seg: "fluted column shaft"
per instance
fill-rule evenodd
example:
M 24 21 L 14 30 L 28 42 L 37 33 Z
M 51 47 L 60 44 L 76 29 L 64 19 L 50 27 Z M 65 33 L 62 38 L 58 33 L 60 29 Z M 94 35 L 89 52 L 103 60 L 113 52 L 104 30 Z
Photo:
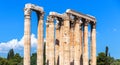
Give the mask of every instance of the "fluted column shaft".
M 53 20 L 49 20 L 49 44 L 50 42 L 49 47 L 49 65 L 54 65 L 55 60 L 54 55 L 55 57 L 54 52 L 54 21 Z
M 88 65 L 88 22 L 85 21 L 84 26 L 84 45 L 83 58 L 83 65 Z
M 64 65 L 70 65 L 70 45 L 69 47 L 70 43 L 70 38 L 69 34 L 70 30 L 70 23 L 68 18 L 67 20 L 67 16 L 66 14 L 66 19 L 64 21 Z
M 25 9 L 25 14 L 24 27 L 24 65 L 30 65 L 30 55 L 31 41 L 31 37 L 30 33 L 31 35 L 30 28 L 30 10 L 29 9 Z
M 47 26 L 46 24 L 46 64 L 48 65 L 49 61 L 49 44 L 50 46 L 49 39 L 49 24 L 50 23 L 46 22 Z
M 74 63 L 74 29 L 72 24 L 71 23 L 70 35 L 70 64 L 73 65 Z
M 79 27 L 80 29 L 79 25 L 80 27 L 80 19 L 77 18 L 75 24 L 74 37 L 74 52 L 75 50 L 74 55 L 74 65 L 80 65 L 80 54 L 79 56 L 80 52 L 80 34 L 79 29 L 80 31 Z M 78 53 L 79 53 L 79 54 L 78 55 Z
M 56 28 L 56 38 L 55 51 L 55 61 L 56 65 L 59 65 L 59 48 L 60 36 L 60 32 L 59 28 Z M 58 27 L 60 25 L 55 26 Z
M 80 65 L 83 65 L 83 43 L 82 45 L 83 41 L 83 35 L 82 37 L 83 33 L 82 28 L 82 23 L 81 23 L 79 28 L 81 29 L 79 30 L 80 36 L 80 51 L 79 49 L 80 53 L 79 51 L 80 55 Z M 82 22 L 81 19 L 80 22 Z
M 59 54 L 60 56 L 59 59 L 60 57 L 59 65 L 64 65 L 64 51 L 63 40 L 64 42 L 63 35 L 64 31 L 62 30 L 64 30 L 63 23 L 60 27 L 60 45 L 59 49 L 60 47 L 59 52 L 60 50 Z
M 37 51 L 37 65 L 43 65 L 43 46 L 44 48 L 43 42 L 44 44 L 43 39 L 43 16 L 39 15 L 41 14 L 36 14 L 38 15 L 38 38 Z M 42 13 L 42 15 L 43 15 L 43 14 Z
M 92 24 L 91 27 L 91 65 L 96 65 L 96 24 Z

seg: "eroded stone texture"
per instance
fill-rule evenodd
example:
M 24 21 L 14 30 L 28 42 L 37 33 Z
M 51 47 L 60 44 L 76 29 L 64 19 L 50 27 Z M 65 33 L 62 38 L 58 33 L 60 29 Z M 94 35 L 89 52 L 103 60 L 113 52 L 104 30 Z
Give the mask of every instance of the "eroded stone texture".
M 64 41 L 63 36 L 63 28 L 64 30 L 63 23 L 60 27 L 60 47 L 59 51 L 60 51 L 59 53 L 60 57 L 59 58 L 60 62 L 59 60 L 59 65 L 64 65 L 64 53 L 63 48 L 64 50 L 63 41 Z
M 30 14 L 31 16 L 31 11 L 35 11 L 37 13 L 38 17 L 38 40 L 37 55 L 37 65 L 43 65 L 43 15 L 44 11 L 43 13 L 43 8 L 35 5 L 33 4 L 26 4 L 24 10 L 25 19 L 24 24 L 24 65 L 30 65 L 30 55 L 31 49 L 30 51 L 31 47 L 31 30 L 30 25 L 31 27 L 30 23 L 31 25 Z
M 79 65 L 80 63 L 80 55 L 77 53 L 80 53 L 80 34 L 79 30 L 81 29 L 79 29 L 80 23 L 80 19 L 78 18 L 76 18 L 75 23 L 74 36 L 74 65 Z
M 97 24 L 93 23 L 91 25 L 91 65 L 96 65 L 96 25 Z
M 30 34 L 31 36 L 30 27 L 30 15 L 31 11 L 32 10 L 28 9 L 23 10 L 25 11 L 24 15 L 25 14 L 24 27 L 24 65 L 30 65 L 30 52 L 31 50 L 30 51 L 31 45 L 30 47 L 31 43 L 31 38 Z
M 43 65 L 43 46 L 44 48 L 43 42 L 44 44 L 43 39 L 43 12 L 42 14 L 38 14 L 38 38 L 37 51 L 37 65 Z
M 60 38 L 60 26 L 58 22 L 56 25 L 56 35 L 55 48 L 55 61 L 56 65 L 59 65 L 59 50 Z
M 49 39 L 49 30 L 50 32 L 49 28 L 49 24 L 47 20 L 46 25 L 46 64 L 48 65 L 49 61 L 49 44 L 50 46 Z
M 83 56 L 83 65 L 88 65 L 88 22 L 85 21 L 84 26 L 84 41 L 83 39 L 84 43 Z
M 64 37 L 63 35 L 64 41 L 64 45 L 63 43 L 64 49 L 64 65 L 70 65 L 70 34 L 69 36 L 70 32 L 70 23 L 69 18 L 67 14 L 65 14 L 63 15 L 67 18 L 64 19 L 64 31 L 63 29 L 64 33 L 63 32 Z
M 52 16 L 49 16 L 49 63 L 47 64 L 52 65 L 54 65 L 55 60 L 54 55 L 55 57 L 54 52 L 54 18 L 53 20 Z
M 81 21 L 82 22 L 80 19 L 80 28 L 79 26 L 80 30 L 79 29 L 80 37 L 80 51 L 79 49 L 80 53 L 80 65 L 83 65 L 83 36 L 82 25 Z
M 71 26 L 70 31 L 70 65 L 73 65 L 74 63 L 74 25 L 71 21 L 71 24 L 70 28 Z

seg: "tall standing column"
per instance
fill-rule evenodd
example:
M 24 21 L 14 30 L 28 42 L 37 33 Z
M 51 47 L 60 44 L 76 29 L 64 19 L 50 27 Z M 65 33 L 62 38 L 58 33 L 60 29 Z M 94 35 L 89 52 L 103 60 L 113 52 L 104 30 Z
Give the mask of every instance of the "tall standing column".
M 64 42 L 63 35 L 63 31 L 64 33 L 63 29 L 64 31 L 63 22 L 64 21 L 61 21 L 60 32 L 60 45 L 59 50 L 60 52 L 59 53 L 60 57 L 58 58 L 60 58 L 59 65 L 64 65 L 64 51 L 63 40 Z
M 56 27 L 56 40 L 55 44 L 56 42 L 55 47 L 55 61 L 56 65 L 59 65 L 59 47 L 60 37 L 60 33 L 59 24 L 57 22 Z
M 86 20 L 84 23 L 84 44 L 83 57 L 83 65 L 88 65 L 88 22 Z
M 30 16 L 31 10 L 27 8 L 25 8 L 24 11 L 25 18 L 24 23 L 24 65 L 30 65 L 30 55 L 31 41 L 31 37 L 30 33 L 31 35 L 30 30 Z
M 96 65 L 96 24 L 94 22 L 91 26 L 91 65 Z
M 82 37 L 83 33 L 82 28 L 82 23 L 81 23 L 79 28 L 81 29 L 79 30 L 80 36 L 80 65 L 83 65 L 83 35 Z M 80 22 L 82 22 L 81 19 Z
M 70 32 L 70 65 L 73 65 L 74 63 L 74 24 L 72 23 L 69 24 L 71 25 Z
M 37 65 L 43 65 L 43 42 L 44 44 L 43 39 L 43 13 L 39 13 L 37 14 L 38 16 L 38 38 L 37 51 Z
M 75 24 L 74 37 L 74 52 L 75 50 L 74 55 L 74 65 L 80 65 L 80 54 L 77 53 L 80 53 L 80 34 L 79 29 L 80 31 L 79 27 L 80 29 L 80 19 L 78 18 L 74 18 L 76 19 Z
M 46 65 L 48 65 L 49 61 L 49 24 L 47 20 L 46 25 Z
M 54 18 L 52 16 L 48 16 L 50 17 L 49 20 L 49 65 L 54 65 L 55 60 L 54 55 L 55 57 L 54 52 Z
M 67 14 L 63 14 L 65 15 L 64 24 L 64 65 L 70 65 L 70 46 L 69 48 L 70 42 L 70 38 L 69 34 L 70 30 L 70 23 L 69 18 Z

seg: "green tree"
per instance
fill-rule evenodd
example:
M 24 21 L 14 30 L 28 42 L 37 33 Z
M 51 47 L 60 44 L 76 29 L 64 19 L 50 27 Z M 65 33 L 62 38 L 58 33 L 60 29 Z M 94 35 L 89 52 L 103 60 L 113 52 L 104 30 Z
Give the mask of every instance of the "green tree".
M 17 53 L 16 53 L 12 60 L 15 62 L 17 63 L 15 64 L 19 64 L 20 63 L 22 59 L 20 55 Z
M 36 61 L 37 58 L 37 54 L 36 53 L 32 53 L 31 60 L 31 65 L 38 65 L 36 64 L 37 60 Z
M 21 56 L 17 53 L 16 53 L 13 58 L 8 60 L 8 64 L 11 65 L 16 65 L 20 64 L 22 60 Z
M 106 58 L 105 60 L 106 56 L 104 52 L 102 52 L 98 54 L 97 59 L 97 65 L 105 65 L 105 62 Z
M 10 52 L 9 50 L 7 58 L 8 60 L 13 58 L 14 56 L 14 50 L 12 49 L 10 49 Z
M 113 63 L 109 64 L 111 65 L 120 65 L 120 59 L 115 60 Z
M 110 57 L 110 52 L 108 56 L 109 49 L 107 45 L 105 51 L 106 52 L 102 52 L 98 54 L 97 59 L 97 65 L 109 65 L 114 62 L 114 58 L 112 57 Z
M 108 56 L 108 53 L 109 49 L 107 45 L 105 51 L 106 56 Z
M 8 65 L 8 63 L 7 59 L 0 57 L 0 65 Z

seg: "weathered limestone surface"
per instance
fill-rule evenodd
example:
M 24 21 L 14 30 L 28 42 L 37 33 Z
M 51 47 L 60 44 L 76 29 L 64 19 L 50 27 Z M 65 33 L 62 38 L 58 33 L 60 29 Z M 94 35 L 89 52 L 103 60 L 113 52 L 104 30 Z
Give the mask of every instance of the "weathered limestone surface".
M 24 9 L 25 21 L 24 20 L 25 24 L 24 27 L 25 25 L 24 29 L 25 27 L 24 32 L 24 65 L 30 65 L 30 53 L 31 49 L 30 51 L 31 45 L 31 38 L 30 23 L 31 23 L 30 20 L 31 11 L 35 11 L 37 13 L 39 21 L 38 19 L 38 45 L 37 50 L 38 48 L 37 53 L 37 65 L 43 65 L 43 26 L 42 28 L 43 24 L 42 25 L 43 21 L 41 18 L 41 15 L 40 14 L 44 12 L 42 7 L 37 6 L 33 4 L 29 4 L 31 3 L 27 4 L 26 4 Z
M 71 25 L 70 32 L 70 65 L 73 65 L 74 63 L 74 28 L 73 27 L 75 26 Z
M 55 43 L 56 41 L 55 48 L 55 61 L 56 65 L 60 64 L 59 63 L 59 50 L 60 38 L 60 33 L 59 24 L 57 22 L 56 27 L 56 39 Z
M 59 53 L 60 57 L 59 58 L 60 62 L 59 60 L 59 65 L 64 65 L 64 51 L 63 40 L 64 42 L 63 35 L 63 31 L 64 33 L 63 29 L 64 31 L 63 23 L 60 27 L 60 47 L 59 51 L 60 51 Z
M 79 33 L 80 27 L 79 29 L 80 23 L 80 19 L 77 18 L 75 22 L 75 26 L 74 37 L 74 52 L 75 50 L 74 55 L 74 65 L 80 65 L 80 55 L 77 53 L 80 53 L 80 31 Z
M 38 12 L 44 12 L 43 8 L 33 4 L 29 3 L 28 2 L 25 6 L 25 8 L 27 8 L 36 12 L 40 11 Z
M 82 28 L 82 22 L 81 24 L 82 21 L 80 19 L 80 28 L 79 26 L 80 30 L 79 29 L 80 37 L 80 51 L 79 49 L 80 53 L 80 65 L 83 65 L 83 43 L 82 45 L 83 41 L 83 35 L 82 37 L 83 33 Z
M 30 53 L 31 49 L 30 51 L 31 46 L 30 42 L 31 44 L 31 39 L 30 32 L 31 34 L 30 29 L 30 15 L 31 11 L 32 10 L 28 9 L 23 10 L 26 11 L 24 13 L 25 17 L 24 24 L 24 65 L 30 65 Z
M 46 25 L 46 64 L 48 65 L 49 61 L 49 44 L 50 46 L 49 39 L 49 30 L 50 32 L 49 28 L 49 24 L 47 20 Z
M 94 22 L 91 26 L 91 65 L 96 65 L 96 24 Z
M 76 11 L 69 9 L 68 10 L 67 8 L 66 13 L 71 14 L 72 14 L 81 18 L 83 18 L 89 20 L 93 22 L 95 22 L 95 18 L 94 17 L 90 15 L 86 15 Z
M 64 48 L 64 65 L 70 65 L 70 45 L 69 47 L 70 43 L 70 34 L 69 36 L 70 32 L 70 23 L 69 18 L 67 14 L 65 14 L 63 15 L 67 18 L 64 19 L 64 31 L 63 29 L 64 33 L 63 32 L 64 36 L 63 39 L 64 37 L 64 46 L 63 44 Z
M 88 65 L 88 22 L 85 21 L 84 26 L 84 45 L 83 58 L 83 65 Z
M 39 15 L 41 14 L 38 14 L 38 38 L 37 51 L 37 65 L 43 65 L 43 46 L 44 48 L 43 42 L 44 44 L 43 39 L 43 14 Z M 42 16 L 41 17 L 41 15 L 42 15 Z
M 49 47 L 49 65 L 54 65 L 55 58 L 53 57 L 55 56 L 54 53 L 54 21 L 52 17 L 53 16 L 50 16 L 49 23 L 49 31 L 50 29 L 49 34 L 49 44 L 50 42 Z

